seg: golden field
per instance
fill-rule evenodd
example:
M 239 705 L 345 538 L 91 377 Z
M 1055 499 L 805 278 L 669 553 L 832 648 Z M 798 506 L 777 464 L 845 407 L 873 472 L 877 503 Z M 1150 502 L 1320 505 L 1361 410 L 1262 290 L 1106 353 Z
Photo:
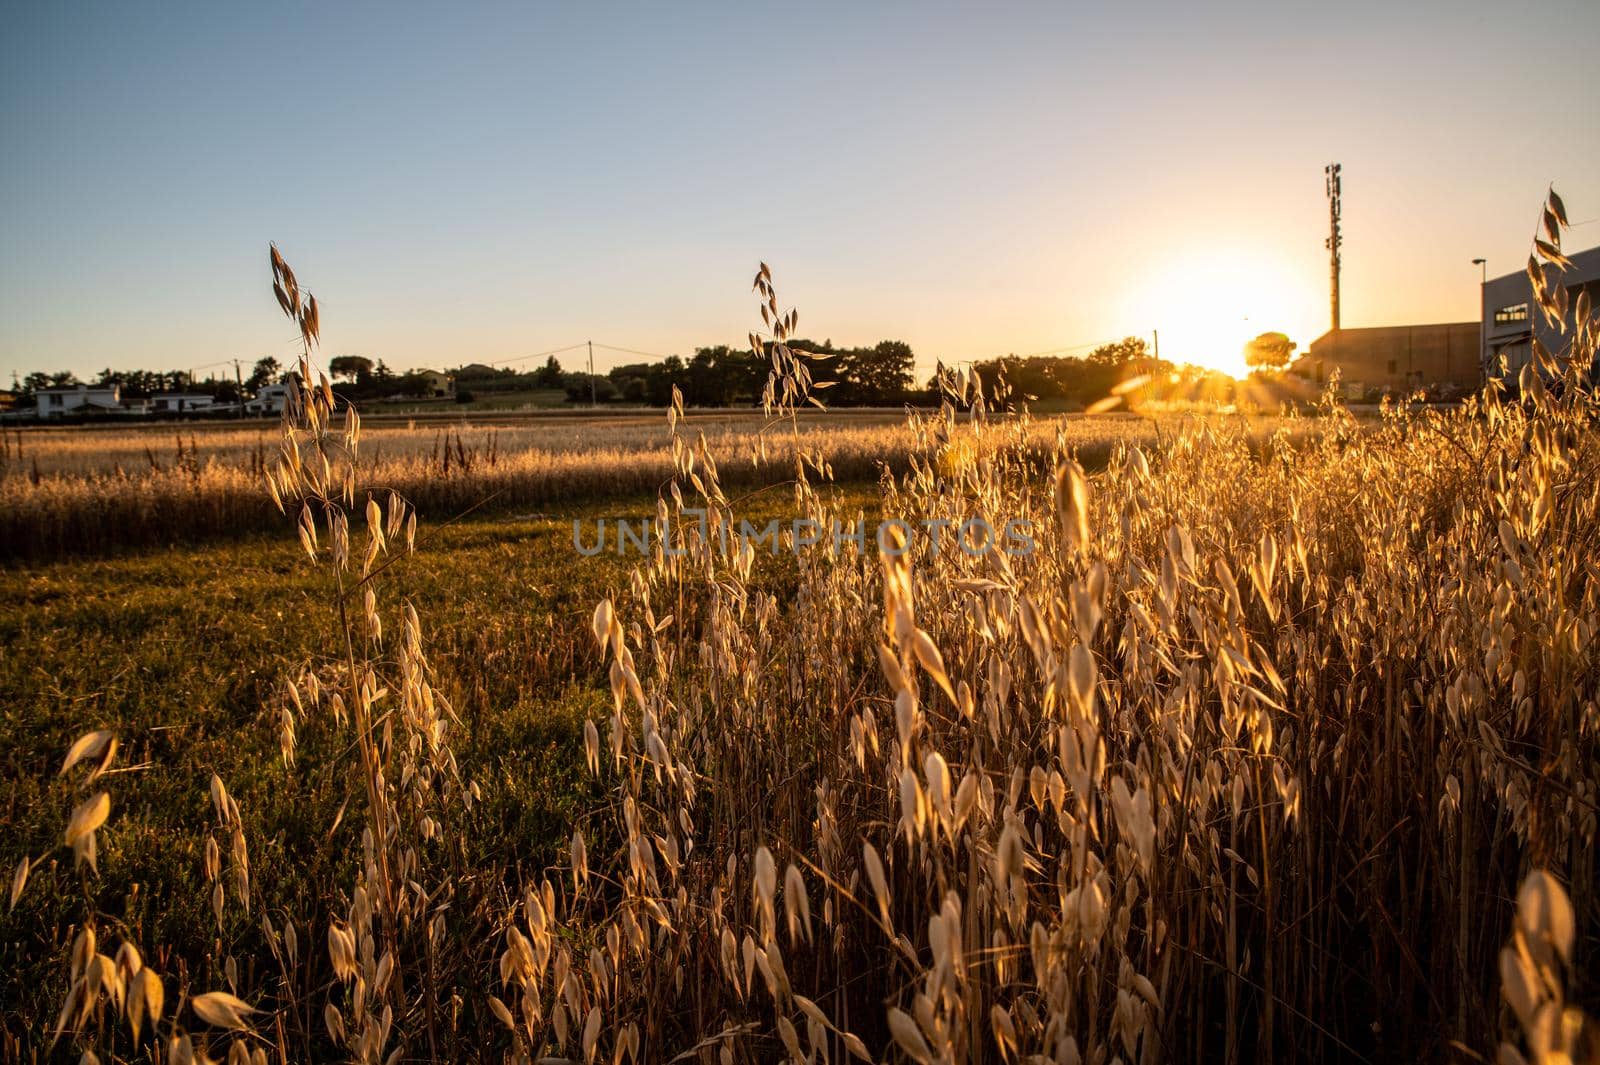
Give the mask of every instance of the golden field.
M 277 427 L 209 425 L 131 428 L 36 428 L 7 432 L 0 453 L 0 557 L 39 559 L 114 548 L 201 541 L 276 528 L 277 515 L 262 489 L 264 472 L 276 458 Z M 430 520 L 447 520 L 476 507 L 515 508 L 653 493 L 671 480 L 671 436 L 663 413 L 505 417 L 495 422 L 376 422 L 365 427 L 364 462 L 368 483 L 397 491 Z M 903 470 L 914 443 L 903 416 L 878 412 L 813 412 L 777 433 L 758 413 L 687 412 L 682 431 L 691 441 L 702 435 L 723 461 L 724 482 L 746 488 L 769 486 L 792 477 L 797 455 L 826 462 L 841 480 L 874 480 L 880 469 Z M 1177 430 L 1193 416 L 1161 415 L 1159 420 L 1116 416 L 1066 417 L 1029 427 L 1041 454 L 1061 439 L 1101 462 L 1117 441 L 1148 441 Z M 1251 432 L 1266 439 L 1279 427 L 1277 418 L 1251 418 Z
M 450 466 L 414 432 L 364 426 L 302 362 L 300 400 L 269 451 L 223 434 L 190 466 L 108 474 L 62 453 L 58 472 L 7 475 L 10 529 L 32 529 L 37 553 L 232 532 L 217 545 L 28 563 L 8 569 L 0 680 L 10 788 L 3 856 L 15 870 L 0 939 L 1 1051 L 12 1060 L 223 1061 L 795 1062 L 1591 1061 L 1600 1056 L 1590 971 L 1600 930 L 1594 850 L 1600 801 L 1599 397 L 1590 378 L 1600 326 L 1584 302 L 1570 347 L 1451 411 L 1397 406 L 1365 425 L 1332 403 L 1305 418 L 1055 419 L 987 415 L 967 375 L 945 375 L 942 408 L 884 427 L 793 418 L 808 382 L 781 350 L 790 318 L 777 317 L 772 422 L 707 433 L 678 405 L 656 426 L 612 427 L 602 450 L 464 441 Z M 647 551 L 582 556 L 570 526 L 621 514 L 655 522 Z M 844 532 L 810 545 L 701 535 L 697 511 L 717 529 L 770 520 Z M 1030 544 L 963 544 L 953 531 L 972 521 L 1031 530 Z M 556 513 L 449 516 L 489 497 L 499 506 L 554 501 Z M 317 315 L 280 294 L 311 351 Z

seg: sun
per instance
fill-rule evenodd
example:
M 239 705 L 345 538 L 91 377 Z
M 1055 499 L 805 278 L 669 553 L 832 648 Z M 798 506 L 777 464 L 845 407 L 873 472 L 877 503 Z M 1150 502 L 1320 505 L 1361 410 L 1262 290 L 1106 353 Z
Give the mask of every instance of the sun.
M 1176 364 L 1193 364 L 1241 378 L 1249 373 L 1242 351 L 1246 342 L 1266 331 L 1285 332 L 1304 351 L 1312 338 L 1305 330 L 1317 298 L 1315 289 L 1274 255 L 1235 249 L 1216 249 L 1203 252 L 1181 253 L 1166 260 L 1154 274 L 1140 279 L 1124 296 L 1122 311 L 1125 321 L 1150 323 L 1147 330 L 1157 333 L 1161 358 Z

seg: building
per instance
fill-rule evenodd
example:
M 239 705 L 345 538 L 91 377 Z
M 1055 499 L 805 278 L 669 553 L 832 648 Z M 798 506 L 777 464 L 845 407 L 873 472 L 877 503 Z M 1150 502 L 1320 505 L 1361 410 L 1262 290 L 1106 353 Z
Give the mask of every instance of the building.
M 252 400 L 245 403 L 246 413 L 261 415 L 275 415 L 282 414 L 287 404 L 289 395 L 298 386 L 290 381 L 264 385 Z
M 1480 356 L 1485 377 L 1499 376 L 1502 359 L 1510 377 L 1514 378 L 1532 359 L 1532 340 L 1537 339 L 1549 352 L 1559 352 L 1567 345 L 1575 324 L 1575 305 L 1580 291 L 1588 291 L 1592 305 L 1600 306 L 1600 246 L 1568 256 L 1572 265 L 1556 275 L 1557 282 L 1567 289 L 1568 305 L 1565 332 L 1546 320 L 1533 301 L 1531 281 L 1524 270 L 1484 282 L 1482 298 L 1483 314 Z
M 416 381 L 419 394 L 435 398 L 447 397 L 454 394 L 455 388 L 454 378 L 446 374 L 428 369 L 420 369 L 405 376 Z
M 1421 389 L 1444 399 L 1478 390 L 1481 383 L 1480 322 L 1466 322 L 1331 330 L 1311 343 L 1309 353 L 1296 362 L 1292 371 L 1321 385 L 1337 370 L 1347 394 L 1359 395 L 1372 391 L 1407 392 Z
M 40 389 L 34 393 L 37 418 L 48 419 L 69 415 L 110 414 L 122 414 L 127 412 L 121 401 L 120 386 L 115 384 L 103 387 L 94 387 L 79 385 L 73 387 Z
M 154 396 L 151 401 L 151 413 L 158 415 L 166 415 L 196 413 L 217 409 L 212 395 L 187 393 L 167 393 Z

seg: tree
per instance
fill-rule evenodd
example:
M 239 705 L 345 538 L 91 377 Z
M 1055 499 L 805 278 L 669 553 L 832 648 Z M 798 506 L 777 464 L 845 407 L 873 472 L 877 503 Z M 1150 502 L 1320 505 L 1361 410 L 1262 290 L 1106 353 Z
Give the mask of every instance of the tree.
M 686 367 L 681 356 L 671 355 L 661 362 L 652 366 L 646 377 L 647 399 L 652 406 L 666 407 L 671 401 L 671 394 L 674 386 L 682 388 L 686 378 Z
M 248 389 L 252 391 L 258 391 L 266 385 L 273 383 L 281 368 L 280 364 L 277 359 L 271 356 L 267 356 L 260 359 L 255 363 L 252 371 L 246 382 Z
M 892 402 L 912 386 L 915 356 L 912 348 L 902 341 L 884 340 L 871 348 L 855 349 L 841 356 L 841 373 L 853 386 L 852 391 L 858 400 L 864 402 Z
M 1089 364 L 1097 366 L 1118 366 L 1142 360 L 1147 356 L 1147 345 L 1142 337 L 1126 337 L 1119 341 L 1102 345 L 1094 349 L 1086 359 Z
M 432 374 L 421 370 L 415 370 L 401 375 L 395 383 L 393 390 L 404 396 L 419 398 L 429 398 L 435 395 L 435 379 Z
M 1289 364 L 1293 352 L 1298 345 L 1281 332 L 1265 332 L 1248 342 L 1244 347 L 1243 352 L 1246 364 L 1255 369 L 1282 369 Z
M 600 403 L 610 402 L 617 396 L 617 385 L 607 377 L 579 372 L 574 372 L 564 376 L 564 386 L 569 403 L 587 403 L 593 400 Z
M 373 366 L 372 360 L 361 356 L 345 355 L 334 357 L 328 364 L 331 375 L 336 378 L 343 378 L 358 384 L 364 384 L 372 374 Z
M 560 363 L 554 356 L 549 356 L 543 366 L 534 373 L 534 383 L 537 388 L 546 389 L 558 389 L 563 387 L 565 375 Z

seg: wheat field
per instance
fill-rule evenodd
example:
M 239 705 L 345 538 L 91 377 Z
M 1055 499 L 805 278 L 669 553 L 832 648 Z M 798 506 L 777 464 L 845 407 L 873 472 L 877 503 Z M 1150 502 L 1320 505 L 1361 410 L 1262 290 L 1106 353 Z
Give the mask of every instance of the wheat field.
M 0 558 L 45 559 L 119 548 L 202 542 L 280 527 L 270 501 L 262 491 L 262 477 L 276 457 L 277 430 L 207 426 L 201 430 L 125 430 L 37 429 L 0 434 Z M 395 490 L 426 518 L 441 521 L 478 508 L 539 507 L 554 503 L 657 493 L 673 476 L 671 435 L 663 416 L 616 415 L 517 419 L 506 424 L 423 425 L 384 423 L 363 430 L 365 484 Z M 786 481 L 798 456 L 827 463 L 840 480 L 873 480 L 881 468 L 903 472 L 914 442 L 902 413 L 811 412 L 786 433 L 774 434 L 759 415 L 695 410 L 685 414 L 684 436 L 705 441 L 723 460 L 724 483 L 752 490 Z M 1120 415 L 1066 418 L 1030 429 L 1041 453 L 1055 446 L 1058 432 L 1092 462 L 1103 462 L 1117 441 L 1149 441 L 1197 417 L 1165 414 L 1142 418 Z M 1282 422 L 1277 417 L 1248 418 L 1255 437 L 1268 439 Z
M 1594 848 L 1600 788 L 1600 576 L 1595 567 L 1600 398 L 1588 382 L 1597 329 L 1585 303 L 1571 347 L 1452 411 L 1395 407 L 1365 426 L 1332 404 L 1263 437 L 1240 420 L 1189 420 L 1095 444 L 1064 424 L 988 416 L 963 375 L 948 376 L 943 408 L 892 429 L 902 461 L 879 467 L 871 517 L 787 414 L 809 395 L 802 367 L 776 360 L 770 440 L 700 437 L 675 406 L 665 421 L 653 546 L 615 567 L 584 621 L 550 633 L 598 695 L 564 740 L 586 781 L 542 859 L 487 811 L 505 776 L 540 779 L 530 762 L 475 776 L 474 737 L 495 709 L 463 711 L 444 689 L 426 615 L 393 589 L 418 548 L 418 511 L 387 458 L 368 470 L 366 430 L 302 364 L 303 393 L 261 475 L 298 540 L 321 650 L 278 678 L 256 718 L 289 798 L 338 787 L 337 815 L 307 833 L 331 879 L 309 885 L 292 861 L 262 874 L 251 858 L 273 844 L 220 773 L 190 780 L 194 871 L 166 882 L 208 928 L 189 954 L 171 951 L 97 888 L 127 808 L 140 806 L 141 779 L 117 730 L 86 722 L 58 752 L 30 816 L 50 821 L 58 850 L 19 855 L 10 921 L 50 909 L 53 977 L 9 990 L 49 1023 L 7 1035 L 7 1055 L 32 1060 L 744 1062 L 1581 1061 L 1600 1054 L 1587 971 L 1597 939 Z M 691 511 L 733 522 L 749 510 L 729 475 L 761 464 L 780 469 L 784 513 L 847 531 L 879 518 L 859 552 L 838 539 L 771 553 L 697 534 Z M 1033 550 L 957 549 L 939 530 L 1026 521 Z M 274 250 L 279 301 L 313 349 L 318 309 Z M 756 280 L 781 350 L 788 328 L 765 270 Z M 1560 201 L 1551 200 L 1548 248 L 1559 257 Z

